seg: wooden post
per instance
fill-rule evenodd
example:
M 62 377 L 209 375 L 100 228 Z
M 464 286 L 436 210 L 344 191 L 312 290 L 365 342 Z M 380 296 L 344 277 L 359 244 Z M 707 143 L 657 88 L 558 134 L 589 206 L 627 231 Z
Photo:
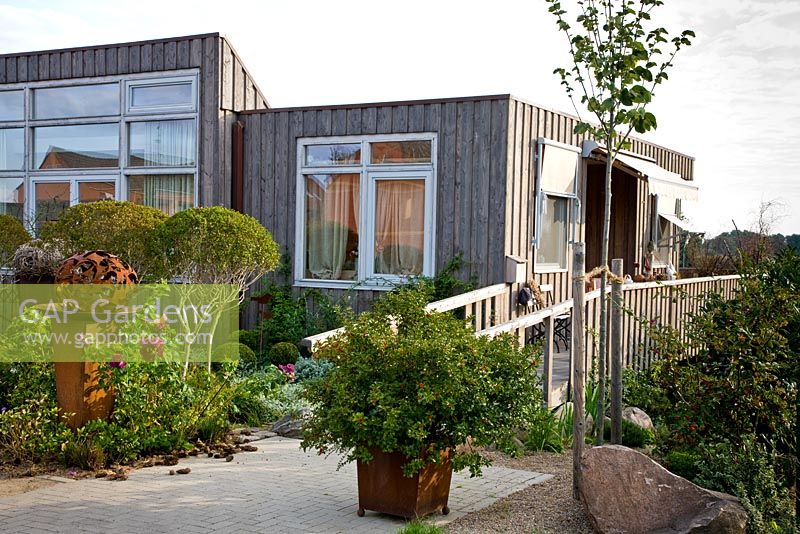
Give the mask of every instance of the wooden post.
M 572 271 L 573 293 L 571 356 L 574 370 L 573 383 L 573 498 L 579 501 L 582 482 L 581 462 L 584 447 L 585 433 L 585 336 L 584 323 L 585 301 L 585 246 L 584 242 L 574 243 L 574 255 Z
M 548 408 L 552 407 L 554 404 L 552 383 L 553 365 L 553 336 L 554 332 L 553 325 L 553 317 L 549 316 L 544 319 L 543 325 L 544 329 L 543 364 L 543 390 L 545 403 Z
M 610 337 L 611 377 L 611 443 L 620 445 L 622 437 L 622 340 L 623 299 L 621 279 L 623 275 L 623 259 L 612 259 L 612 272 L 616 277 L 612 284 L 612 304 Z

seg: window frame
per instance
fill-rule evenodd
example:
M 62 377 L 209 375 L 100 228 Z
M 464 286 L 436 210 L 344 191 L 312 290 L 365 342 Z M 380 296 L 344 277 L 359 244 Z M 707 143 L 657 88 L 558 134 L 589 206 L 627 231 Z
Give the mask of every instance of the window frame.
M 124 82 L 124 90 L 125 106 L 123 115 L 150 115 L 154 114 L 159 115 L 165 112 L 178 113 L 196 113 L 198 108 L 198 102 L 197 75 L 192 78 L 185 76 L 172 76 L 156 79 L 126 79 Z M 191 85 L 191 102 L 188 104 L 166 104 L 150 106 L 133 106 L 133 90 L 138 87 L 162 86 L 167 85 L 184 85 L 188 81 Z
M 541 137 L 537 140 L 534 157 L 534 166 L 536 174 L 533 200 L 531 204 L 535 206 L 534 231 L 531 242 L 533 267 L 533 273 L 560 273 L 568 271 L 569 263 L 569 251 L 577 236 L 577 226 L 580 214 L 581 204 L 579 195 L 582 176 L 582 148 Z M 553 263 L 541 263 L 537 261 L 537 252 L 542 240 L 541 236 L 544 211 L 544 203 L 548 196 L 568 199 L 567 212 L 569 217 L 567 229 L 564 265 Z M 577 153 L 576 169 L 572 193 L 550 191 L 542 188 L 542 171 L 544 146 L 549 146 Z
M 84 176 L 88 179 L 97 176 L 116 176 L 116 200 L 127 200 L 127 176 L 138 174 L 190 174 L 194 176 L 194 205 L 199 206 L 200 188 L 200 137 L 199 68 L 163 72 L 154 72 L 34 82 L 23 82 L 3 84 L 0 90 L 6 91 L 23 90 L 23 120 L 0 121 L 0 128 L 24 128 L 24 170 L 0 170 L 0 178 L 23 178 L 26 191 L 23 210 L 25 226 L 32 229 L 35 222 L 31 214 L 35 213 L 35 198 L 33 194 L 33 182 L 52 176 L 55 181 L 64 176 Z M 103 123 L 118 123 L 119 158 L 117 167 L 66 169 L 34 169 L 33 132 L 35 127 L 102 124 Z M 193 119 L 195 123 L 195 165 L 182 167 L 130 167 L 128 155 L 128 126 L 131 122 L 176 119 Z M 33 119 L 33 93 L 35 89 L 92 85 L 119 83 L 120 111 L 118 115 L 87 117 L 50 119 Z M 191 111 L 179 106 L 170 107 L 160 106 L 158 110 L 150 110 L 146 113 L 128 113 L 127 88 L 129 84 L 157 85 L 163 83 L 176 83 L 183 80 L 191 82 L 193 89 L 193 103 Z
M 296 176 L 294 286 L 336 289 L 391 290 L 415 277 L 379 274 L 374 273 L 375 196 L 375 181 L 385 180 L 425 179 L 425 204 L 423 267 L 422 276 L 433 276 L 435 269 L 436 198 L 438 137 L 433 131 L 407 134 L 375 134 L 298 138 L 296 146 Z M 360 199 L 359 208 L 359 246 L 357 280 L 328 280 L 305 278 L 305 235 L 306 201 L 305 176 L 311 174 L 359 174 Z M 408 140 L 431 141 L 431 163 L 385 164 L 371 164 L 371 142 Z M 310 166 L 305 165 L 305 146 L 361 142 L 361 164 Z
M 79 193 L 78 184 L 85 182 L 113 182 L 115 189 L 115 196 L 119 197 L 121 183 L 119 173 L 104 173 L 100 171 L 95 171 L 91 174 L 87 173 L 72 173 L 64 169 L 57 169 L 63 172 L 57 174 L 51 173 L 44 175 L 40 175 L 32 176 L 29 182 L 30 189 L 25 189 L 25 200 L 26 206 L 25 211 L 30 229 L 35 229 L 36 225 L 36 188 L 39 184 L 46 183 L 69 183 L 70 196 L 69 201 L 69 206 L 71 207 L 79 203 Z

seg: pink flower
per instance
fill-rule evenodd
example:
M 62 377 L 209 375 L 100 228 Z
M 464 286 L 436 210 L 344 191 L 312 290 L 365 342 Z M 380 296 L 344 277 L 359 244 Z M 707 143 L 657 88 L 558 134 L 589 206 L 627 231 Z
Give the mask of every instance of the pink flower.
M 289 363 L 284 365 L 278 365 L 278 369 L 284 374 L 285 374 L 291 383 L 295 379 L 295 368 L 294 364 Z

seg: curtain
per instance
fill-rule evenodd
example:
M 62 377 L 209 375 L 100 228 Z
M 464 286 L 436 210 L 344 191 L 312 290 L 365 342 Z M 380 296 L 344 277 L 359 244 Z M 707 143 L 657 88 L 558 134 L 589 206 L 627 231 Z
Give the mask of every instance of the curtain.
M 424 252 L 425 180 L 378 180 L 376 184 L 375 247 L 375 273 L 380 274 L 411 275 L 422 274 Z
M 196 144 L 194 119 L 161 121 L 132 123 L 132 132 L 131 165 L 136 166 L 184 166 L 193 165 L 195 161 Z M 135 161 L 138 156 L 142 161 Z
M 360 175 L 354 174 L 306 175 L 306 277 L 335 280 L 356 278 L 359 209 L 360 195 L 359 189 Z
M 166 174 L 158 175 L 128 176 L 129 188 L 129 201 L 157 208 L 169 215 L 194 206 L 194 175 L 188 174 Z

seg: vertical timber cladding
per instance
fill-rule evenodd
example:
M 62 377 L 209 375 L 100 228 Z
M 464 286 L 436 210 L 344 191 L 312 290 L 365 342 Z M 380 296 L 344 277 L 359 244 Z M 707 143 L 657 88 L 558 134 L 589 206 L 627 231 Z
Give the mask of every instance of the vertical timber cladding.
M 528 276 L 536 278 L 539 283 L 552 285 L 554 303 L 571 297 L 571 284 L 569 278 L 572 257 L 568 253 L 568 264 L 566 270 L 550 273 L 533 273 L 534 256 L 531 242 L 535 221 L 535 208 L 533 196 L 536 177 L 536 166 L 534 159 L 538 137 L 543 137 L 559 142 L 580 147 L 586 136 L 574 134 L 577 117 L 549 110 L 512 97 L 508 101 L 508 110 L 505 221 L 504 228 L 505 254 L 518 255 L 528 260 Z M 639 139 L 633 138 L 630 151 L 654 159 L 657 164 L 670 171 L 678 173 L 685 179 L 693 179 L 694 158 Z M 641 252 L 646 244 L 645 239 L 649 230 L 648 210 L 641 208 L 646 204 L 649 190 L 645 180 L 638 180 L 639 206 L 636 219 L 636 249 Z M 584 222 L 582 218 L 577 228 L 577 239 L 584 239 Z M 584 181 L 581 185 L 579 199 L 586 189 Z M 624 265 L 626 272 L 633 267 Z
M 200 77 L 199 96 L 199 196 L 201 205 L 231 204 L 231 156 L 230 143 L 233 111 L 268 107 L 265 99 L 228 42 L 216 33 L 184 37 L 16 54 L 0 54 L 0 84 L 42 81 L 72 80 L 86 78 L 142 73 L 156 73 L 197 68 Z M 221 58 L 227 58 L 228 64 L 223 67 L 220 63 Z
M 436 271 L 440 272 L 452 258 L 460 254 L 465 263 L 459 276 L 466 280 L 473 277 L 479 287 L 502 282 L 504 275 L 504 227 L 506 215 L 506 179 L 509 95 L 482 97 L 303 108 L 292 108 L 251 111 L 238 115 L 245 126 L 245 212 L 257 217 L 272 234 L 282 250 L 294 256 L 295 231 L 297 139 L 303 137 L 433 132 L 437 134 L 436 217 Z M 356 311 L 365 309 L 382 292 L 366 290 L 350 291 L 326 290 L 334 298 L 347 298 Z

